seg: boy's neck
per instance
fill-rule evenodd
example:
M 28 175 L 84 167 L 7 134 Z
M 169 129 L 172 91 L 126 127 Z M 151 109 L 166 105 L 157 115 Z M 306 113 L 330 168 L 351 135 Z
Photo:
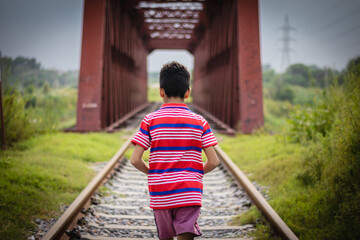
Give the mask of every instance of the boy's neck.
M 173 103 L 176 104 L 180 104 L 178 103 L 182 104 L 184 103 L 184 99 L 177 97 L 173 97 L 167 98 L 169 97 L 165 97 L 164 96 L 163 101 L 165 104 L 169 104 Z

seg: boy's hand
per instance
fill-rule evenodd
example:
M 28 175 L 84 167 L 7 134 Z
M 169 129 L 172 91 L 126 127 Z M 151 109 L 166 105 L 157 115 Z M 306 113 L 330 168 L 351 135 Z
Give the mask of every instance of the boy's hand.
M 139 145 L 135 145 L 135 148 L 130 159 L 131 164 L 136 168 L 142 172 L 146 174 L 148 174 L 149 170 L 149 167 L 147 166 L 142 158 L 143 152 L 144 154 L 145 149 Z
M 213 146 L 206 148 L 203 149 L 207 157 L 207 161 L 204 164 L 204 174 L 205 174 L 211 171 L 216 168 L 219 164 L 220 163 Z

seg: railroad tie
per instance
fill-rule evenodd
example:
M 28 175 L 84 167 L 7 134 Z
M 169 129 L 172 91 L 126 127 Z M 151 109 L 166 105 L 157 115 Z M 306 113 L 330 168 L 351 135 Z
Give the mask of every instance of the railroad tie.
M 149 198 L 147 182 L 147 177 L 138 171 L 127 161 L 117 169 L 117 174 L 110 179 L 104 184 L 108 190 L 104 193 L 95 195 L 99 202 L 90 206 L 92 214 L 87 214 L 86 219 L 87 223 L 80 227 L 81 231 L 81 235 L 83 239 L 124 239 L 156 239 L 157 233 L 152 210 L 149 208 Z M 200 238 L 213 239 L 225 238 L 228 239 L 248 239 L 256 227 L 252 224 L 248 224 L 240 226 L 235 226 L 231 225 L 231 220 L 239 214 L 249 210 L 251 203 L 244 191 L 236 185 L 227 172 L 223 168 L 218 168 L 203 177 L 204 186 L 203 205 L 198 222 L 203 234 Z

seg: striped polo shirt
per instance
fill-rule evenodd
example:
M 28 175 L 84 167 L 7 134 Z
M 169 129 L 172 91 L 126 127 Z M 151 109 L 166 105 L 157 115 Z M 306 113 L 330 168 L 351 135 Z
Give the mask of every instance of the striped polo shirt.
M 132 143 L 140 145 L 146 150 L 150 147 L 148 183 L 150 198 L 150 207 L 153 209 L 165 209 L 196 205 L 201 206 L 203 187 L 202 179 L 204 175 L 202 157 L 202 148 L 213 146 L 217 144 L 216 138 L 212 132 L 207 121 L 201 116 L 190 111 L 186 104 L 163 104 L 159 110 L 146 115 L 140 125 L 140 129 L 132 139 Z

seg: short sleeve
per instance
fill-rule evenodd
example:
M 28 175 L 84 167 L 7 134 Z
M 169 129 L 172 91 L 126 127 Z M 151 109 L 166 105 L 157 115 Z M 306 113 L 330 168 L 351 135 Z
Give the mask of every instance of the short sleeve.
M 149 124 L 146 118 L 146 116 L 142 121 L 140 125 L 140 129 L 139 130 L 135 135 L 131 141 L 134 145 L 139 145 L 145 149 L 146 151 L 151 145 L 151 140 L 149 128 Z
M 202 148 L 205 148 L 217 145 L 218 143 L 207 121 L 205 119 L 203 125 L 202 143 Z

